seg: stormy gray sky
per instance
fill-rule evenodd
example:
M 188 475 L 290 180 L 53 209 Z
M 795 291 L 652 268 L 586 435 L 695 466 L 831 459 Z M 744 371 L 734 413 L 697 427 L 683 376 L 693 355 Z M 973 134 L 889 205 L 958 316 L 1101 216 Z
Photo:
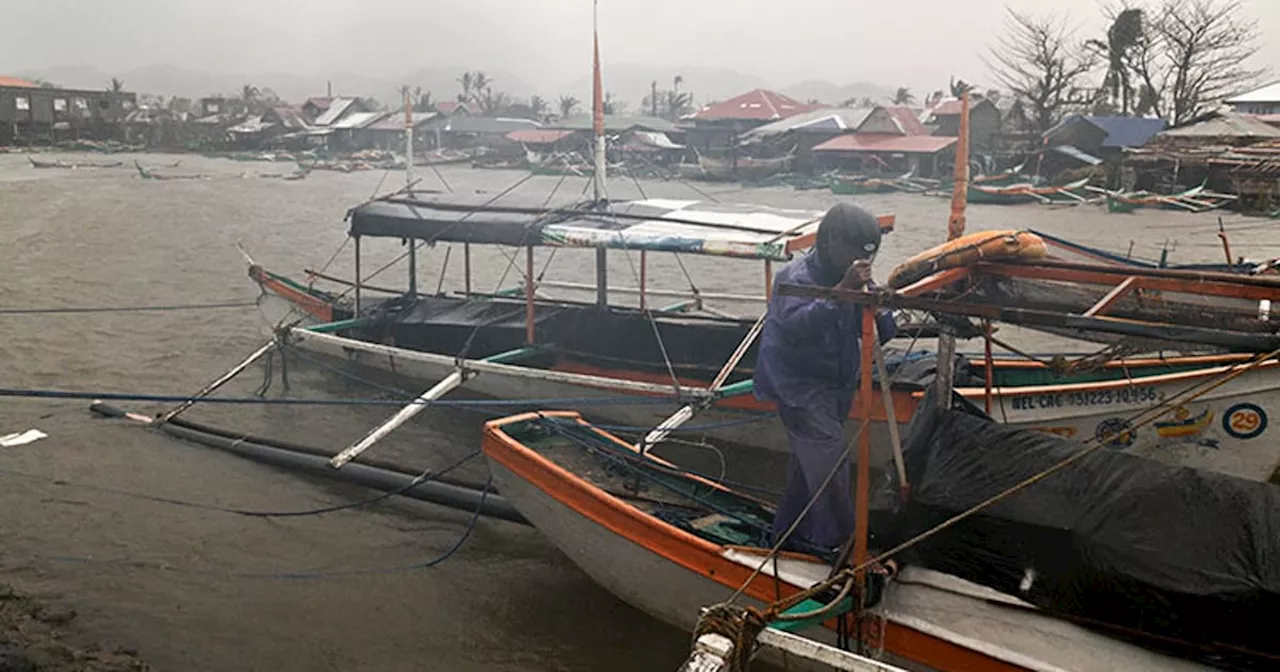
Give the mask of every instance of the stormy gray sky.
M 589 65 L 591 0 L 226 0 L 10 0 L 4 3 L 4 38 L 0 40 L 0 73 L 85 64 L 110 72 L 164 63 L 216 72 L 244 74 L 282 72 L 312 75 L 341 72 L 390 77 L 424 68 L 491 69 L 515 73 L 535 88 L 550 88 L 582 76 Z M 838 84 L 861 81 L 935 89 L 952 74 L 987 84 L 987 72 L 979 56 L 1001 25 L 1003 7 L 1071 15 L 1089 33 L 1101 33 L 1103 20 L 1089 0 L 654 0 L 600 0 L 601 35 L 604 64 L 723 67 L 761 76 L 778 86 L 808 79 L 826 79 Z M 1260 63 L 1280 72 L 1280 0 L 1241 0 L 1248 11 L 1259 20 L 1264 39 Z

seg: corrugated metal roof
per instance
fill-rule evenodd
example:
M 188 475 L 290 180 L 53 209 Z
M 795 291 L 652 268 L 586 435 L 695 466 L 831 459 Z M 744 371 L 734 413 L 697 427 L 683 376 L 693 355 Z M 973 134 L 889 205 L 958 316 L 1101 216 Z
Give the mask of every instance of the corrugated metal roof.
M 554 143 L 574 134 L 573 130 L 555 129 L 532 128 L 528 129 L 521 129 L 510 132 L 505 136 L 510 140 L 517 142 L 529 144 L 549 144 Z
M 480 117 L 463 115 L 454 117 L 443 117 L 429 122 L 428 128 L 437 128 L 445 132 L 472 133 L 490 135 L 505 135 L 516 130 L 542 127 L 538 122 L 522 118 Z
M 368 126 L 390 114 L 387 112 L 353 112 L 330 124 L 331 128 L 343 130 L 361 129 Z
M 884 134 L 849 134 L 836 137 L 815 147 L 813 151 L 832 151 L 880 153 L 929 154 L 937 153 L 953 145 L 959 140 L 955 137 L 918 135 L 914 136 L 903 136 Z
M 354 98 L 336 98 L 331 100 L 328 108 L 315 120 L 315 124 L 321 126 L 328 126 L 332 124 L 341 117 L 356 102 Z
M 1106 132 L 1107 136 L 1102 145 L 1104 147 L 1117 148 L 1142 146 L 1153 136 L 1165 129 L 1167 125 L 1165 121 L 1161 119 L 1117 117 L 1086 116 L 1082 118 Z
M 742 135 L 744 139 L 762 139 L 779 135 L 792 131 L 855 131 L 874 112 L 875 108 L 833 108 L 827 107 L 797 114 L 753 129 Z
M 1088 165 L 1094 166 L 1102 164 L 1103 160 L 1093 156 L 1071 145 L 1060 145 L 1052 147 L 1052 150 L 1059 153 L 1077 160 Z
M 1228 112 L 1222 112 L 1184 126 L 1164 131 L 1158 135 L 1162 138 L 1213 138 L 1217 137 L 1248 138 L 1252 137 L 1263 138 L 1280 137 L 1280 130 L 1254 117 Z
M 723 101 L 707 105 L 684 118 L 702 120 L 755 120 L 759 121 L 783 119 L 814 109 L 814 106 L 805 104 L 786 95 L 763 89 L 757 89 Z
M 290 130 L 301 130 L 307 128 L 309 125 L 300 111 L 288 105 L 279 105 L 271 108 L 271 111 L 283 127 Z
M 38 88 L 38 85 L 33 82 L 14 77 L 0 76 L 0 87 Z
M 368 129 L 382 131 L 395 131 L 404 132 L 405 120 L 403 110 L 398 111 L 393 111 L 383 118 L 367 126 Z M 437 112 L 422 112 L 416 111 L 412 113 L 413 123 L 415 128 L 421 124 L 425 123 L 440 116 Z
M 929 131 L 922 122 L 919 117 L 919 111 L 907 107 L 895 106 L 884 108 L 893 118 L 905 135 L 930 135 Z
M 464 103 L 457 101 L 440 101 L 435 104 L 436 109 L 440 114 L 447 115 L 451 115 L 457 112 L 460 108 L 467 113 L 478 115 L 482 112 L 475 104 L 470 102 Z
M 663 118 L 640 115 L 613 115 L 605 114 L 604 118 L 605 132 L 618 133 L 635 129 L 663 132 L 678 132 L 682 130 L 673 123 Z M 589 130 L 593 128 L 593 119 L 591 115 L 580 115 L 563 120 L 555 124 L 556 128 L 576 130 Z
M 674 143 L 665 133 L 650 131 L 634 131 L 632 134 L 634 142 L 639 145 L 661 149 L 683 149 L 685 146 Z
M 1224 102 L 1229 105 L 1253 103 L 1280 103 L 1280 82 L 1273 82 L 1257 89 L 1250 91 L 1228 99 Z
M 228 132 L 235 134 L 255 134 L 263 131 L 275 126 L 274 122 L 264 121 L 259 118 L 251 118 L 227 129 Z

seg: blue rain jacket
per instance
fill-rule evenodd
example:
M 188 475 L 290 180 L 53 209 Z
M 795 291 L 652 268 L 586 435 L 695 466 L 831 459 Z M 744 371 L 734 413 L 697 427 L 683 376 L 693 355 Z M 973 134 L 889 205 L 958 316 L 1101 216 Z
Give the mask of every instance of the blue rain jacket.
M 862 307 L 855 304 L 780 295 L 775 287 L 762 333 L 754 379 L 757 398 L 774 402 L 787 433 L 791 452 L 784 495 L 777 508 L 773 530 L 777 539 L 789 529 L 812 499 L 815 503 L 788 540 L 786 547 L 803 551 L 839 548 L 851 535 L 855 525 L 848 459 L 843 459 L 846 446 L 844 424 L 859 382 Z M 817 254 L 809 254 L 784 268 L 776 277 L 776 284 L 832 286 L 822 280 Z M 876 317 L 882 342 L 896 335 L 896 326 L 888 313 Z M 819 490 L 833 469 L 835 473 L 825 489 Z

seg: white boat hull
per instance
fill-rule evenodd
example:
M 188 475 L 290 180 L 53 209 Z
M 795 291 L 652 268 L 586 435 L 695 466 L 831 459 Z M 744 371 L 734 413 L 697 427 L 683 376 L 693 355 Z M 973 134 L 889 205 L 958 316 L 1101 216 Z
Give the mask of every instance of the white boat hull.
M 1270 421 L 1280 410 L 1280 367 L 1273 362 L 1247 372 L 1148 425 L 1125 432 L 1124 422 L 1160 401 L 1174 399 L 1191 386 L 1228 370 L 1222 366 L 1204 373 L 1174 374 L 1107 383 L 1011 388 L 993 391 L 993 417 L 1014 427 L 1035 429 L 1079 440 L 1091 440 L 1111 430 L 1117 432 L 1107 449 L 1123 450 L 1173 465 L 1211 470 L 1255 481 L 1269 480 L 1280 464 L 1280 441 L 1272 440 Z M 557 408 L 554 399 L 612 401 L 631 394 L 626 390 L 486 372 L 467 382 L 466 387 L 472 393 L 503 400 L 529 400 L 528 410 Z M 714 407 L 699 413 L 690 426 L 704 426 L 707 437 L 728 443 L 780 452 L 789 451 L 784 429 L 772 414 Z M 301 333 L 294 347 L 411 378 L 425 390 L 453 372 L 453 360 L 441 356 L 430 361 L 403 356 L 372 353 L 335 345 L 334 339 L 309 338 Z M 657 426 L 683 405 L 673 398 L 669 403 L 623 403 L 594 405 L 580 400 L 563 405 L 588 408 L 612 423 L 633 427 L 640 433 Z M 871 430 L 874 463 L 883 465 L 892 457 L 886 422 L 875 422 Z M 979 406 L 984 405 L 982 389 L 965 389 L 960 392 Z M 858 423 L 845 423 L 850 437 L 856 433 Z M 503 414 L 521 410 L 507 406 Z

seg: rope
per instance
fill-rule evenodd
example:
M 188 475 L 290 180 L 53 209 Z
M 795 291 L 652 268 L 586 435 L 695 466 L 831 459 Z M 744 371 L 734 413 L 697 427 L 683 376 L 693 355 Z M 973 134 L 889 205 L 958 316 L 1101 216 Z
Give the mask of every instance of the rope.
M 0 468 L 0 473 L 8 475 L 44 481 L 57 485 L 101 492 L 188 508 L 213 511 L 248 517 L 271 518 L 311 516 L 364 507 L 406 494 L 423 483 L 431 482 L 455 470 L 482 453 L 477 450 L 438 472 L 427 470 L 414 477 L 411 482 L 403 487 L 363 500 L 313 509 L 289 511 L 271 511 L 249 510 L 152 495 L 85 483 L 79 483 L 32 473 Z
M 441 554 L 428 560 L 406 565 L 340 570 L 330 570 L 260 573 L 231 573 L 176 567 L 163 563 L 138 561 L 123 559 L 115 560 L 78 556 L 34 556 L 34 559 L 57 562 L 114 566 L 240 579 L 309 580 L 400 573 L 430 568 L 440 564 L 455 555 L 475 530 L 492 482 L 491 476 L 462 534 L 455 543 Z
M 257 305 L 256 301 L 226 301 L 202 304 L 186 304 L 126 306 L 71 307 L 61 308 L 44 307 L 24 308 L 0 308 L 0 315 L 61 314 L 109 313 L 128 312 L 157 312 L 191 310 L 208 310 L 253 307 Z

